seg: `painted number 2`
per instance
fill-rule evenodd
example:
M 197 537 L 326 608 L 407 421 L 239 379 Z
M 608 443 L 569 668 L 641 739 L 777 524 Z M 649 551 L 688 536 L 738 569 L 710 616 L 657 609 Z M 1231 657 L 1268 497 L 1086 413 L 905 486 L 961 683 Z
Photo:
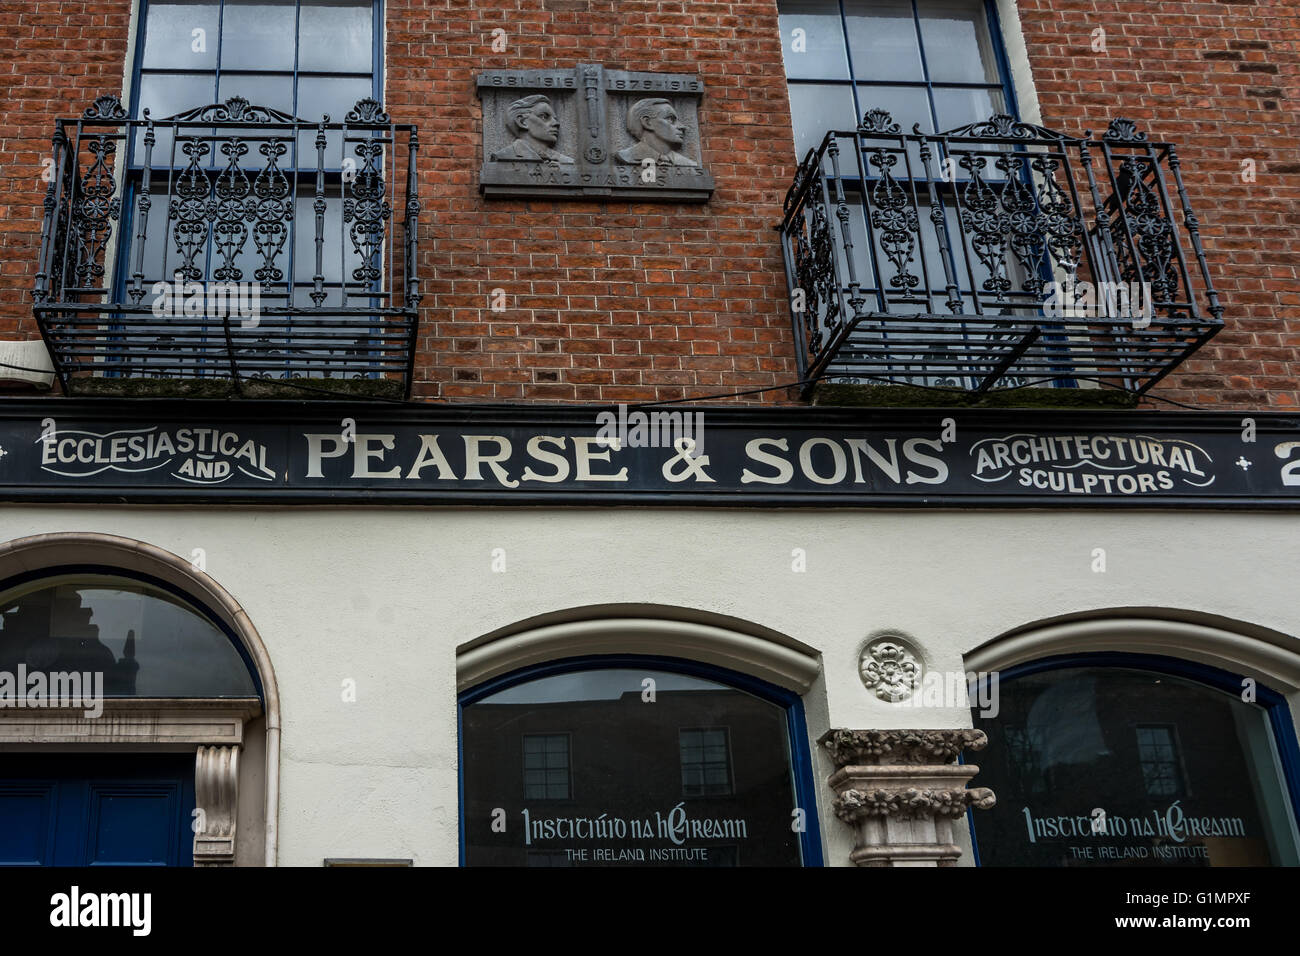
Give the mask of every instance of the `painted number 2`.
M 1281 472 L 1283 486 L 1300 486 L 1300 458 L 1296 458 L 1283 466 Z M 1290 458 L 1295 451 L 1300 450 L 1300 441 L 1280 443 L 1274 447 L 1274 454 L 1281 459 Z

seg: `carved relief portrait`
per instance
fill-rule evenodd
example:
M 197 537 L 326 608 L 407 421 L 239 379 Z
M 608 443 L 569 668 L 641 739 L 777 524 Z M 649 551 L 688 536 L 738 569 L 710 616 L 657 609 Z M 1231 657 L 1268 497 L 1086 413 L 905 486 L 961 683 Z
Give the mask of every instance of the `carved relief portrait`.
M 479 173 L 479 190 L 487 198 L 525 197 L 627 199 L 655 202 L 708 202 L 716 184 L 705 166 L 700 108 L 705 86 L 698 76 L 607 69 L 600 64 L 582 63 L 561 69 L 539 68 L 484 71 L 475 77 L 482 108 L 482 163 Z
M 686 130 L 671 102 L 663 98 L 646 98 L 634 102 L 627 112 L 626 125 L 629 134 L 638 142 L 617 152 L 617 160 L 621 163 L 639 165 L 646 160 L 677 166 L 699 166 L 695 161 L 678 151 L 685 142 Z
M 549 98 L 541 93 L 514 100 L 507 108 L 505 124 L 511 135 L 517 137 L 509 145 L 492 153 L 491 160 L 500 161 L 552 162 L 566 164 L 574 164 L 573 158 L 560 152 L 555 148 L 559 142 L 560 121 Z

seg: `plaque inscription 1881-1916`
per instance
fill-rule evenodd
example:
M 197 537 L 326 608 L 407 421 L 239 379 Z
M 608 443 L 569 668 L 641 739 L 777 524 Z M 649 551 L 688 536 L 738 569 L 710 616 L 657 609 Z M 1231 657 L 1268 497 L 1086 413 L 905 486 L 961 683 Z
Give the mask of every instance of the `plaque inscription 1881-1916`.
M 708 201 L 715 187 L 701 160 L 698 111 L 704 84 L 695 76 L 613 71 L 596 64 L 581 64 L 570 70 L 490 71 L 477 76 L 477 89 L 483 104 L 483 161 L 479 188 L 486 197 L 586 198 L 607 197 L 651 201 Z

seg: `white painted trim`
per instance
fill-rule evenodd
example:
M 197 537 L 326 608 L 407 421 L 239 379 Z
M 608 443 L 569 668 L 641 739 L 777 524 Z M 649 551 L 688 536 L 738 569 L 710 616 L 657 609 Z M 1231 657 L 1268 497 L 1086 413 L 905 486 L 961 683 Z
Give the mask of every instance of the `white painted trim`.
M 1283 695 L 1300 691 L 1300 653 L 1283 643 L 1288 641 L 1300 649 L 1300 642 L 1280 633 L 1274 640 L 1244 632 L 1259 629 L 1244 624 L 1241 632 L 1205 623 L 1154 617 L 1105 617 L 1044 624 L 998 637 L 965 655 L 965 666 L 968 671 L 997 671 L 1044 657 L 1075 653 L 1108 652 L 1143 653 L 1191 660 L 1255 678 Z
M 83 708 L 8 709 L 0 713 L 0 745 L 91 745 L 112 750 L 114 745 L 179 745 L 242 746 L 245 723 L 262 712 L 258 699 L 197 699 L 191 700 L 130 698 L 103 700 L 103 714 L 99 717 L 87 717 Z
M 810 650 L 803 650 L 765 637 L 707 624 L 688 621 L 642 617 L 613 617 L 543 625 L 475 644 L 457 652 L 457 683 L 459 692 L 519 668 L 562 658 L 595 654 L 646 654 L 695 660 L 749 674 L 803 695 L 809 690 L 821 669 L 819 657 Z
M 1011 73 L 1011 79 L 1017 100 L 1021 121 L 1042 126 L 1042 115 L 1016 0 L 997 0 L 996 6 L 1003 43 Z

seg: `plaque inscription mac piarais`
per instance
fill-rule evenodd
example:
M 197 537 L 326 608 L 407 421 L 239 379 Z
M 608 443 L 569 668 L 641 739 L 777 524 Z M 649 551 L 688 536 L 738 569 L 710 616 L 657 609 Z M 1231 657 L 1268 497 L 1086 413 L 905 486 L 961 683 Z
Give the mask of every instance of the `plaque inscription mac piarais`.
M 701 161 L 698 114 L 704 83 L 696 76 L 606 70 L 599 64 L 581 64 L 569 70 L 540 69 L 488 71 L 477 76 L 477 87 L 483 108 L 483 161 L 479 189 L 486 197 L 584 198 L 607 197 L 644 201 L 703 202 L 710 198 L 715 183 Z

